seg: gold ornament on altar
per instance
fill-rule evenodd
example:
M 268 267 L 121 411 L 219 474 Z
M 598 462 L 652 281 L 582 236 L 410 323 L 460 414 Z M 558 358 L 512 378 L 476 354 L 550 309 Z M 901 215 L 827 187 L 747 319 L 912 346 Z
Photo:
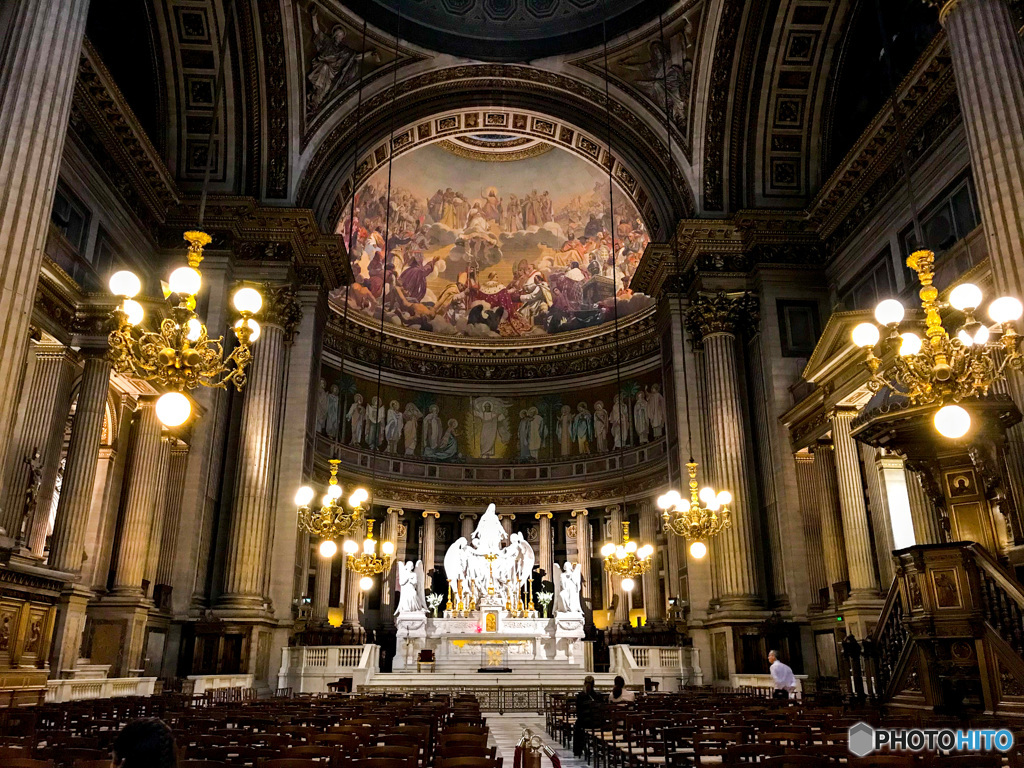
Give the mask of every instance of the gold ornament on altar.
M 245 369 L 251 360 L 251 344 L 259 338 L 260 326 L 253 317 L 263 307 L 262 295 L 252 287 L 243 287 L 234 293 L 233 303 L 241 318 L 233 326 L 239 344 L 225 358 L 223 338 L 210 339 L 206 325 L 195 315 L 196 295 L 203 284 L 198 267 L 203 258 L 203 248 L 211 242 L 210 236 L 201 231 L 189 231 L 183 236 L 188 242 L 188 265 L 177 268 L 170 274 L 165 293 L 169 306 L 169 316 L 160 320 L 159 331 L 146 331 L 140 327 L 145 317 L 145 309 L 134 299 L 142 290 L 141 280 L 133 273 L 125 270 L 114 273 L 109 280 L 110 292 L 122 298 L 122 304 L 111 313 L 115 326 L 108 336 L 111 360 L 116 371 L 127 376 L 152 382 L 169 391 L 160 397 L 156 406 L 157 415 L 163 424 L 170 427 L 181 426 L 191 415 L 191 402 L 182 392 L 202 386 L 225 389 L 230 383 L 240 391 L 246 383 Z
M 364 591 L 372 585 L 372 576 L 383 573 L 390 568 L 394 551 L 394 545 L 389 541 L 384 541 L 381 546 L 381 556 L 376 553 L 377 542 L 373 537 L 374 519 L 367 519 L 367 536 L 363 543 L 362 553 L 358 555 L 359 549 L 358 543 L 350 539 L 346 540 L 344 544 L 344 550 L 346 554 L 346 564 L 349 570 L 359 574 L 363 577 L 360 582 L 361 587 Z
M 702 559 L 707 553 L 707 540 L 732 525 L 728 506 L 732 500 L 731 493 L 725 490 L 716 493 L 712 487 L 706 487 L 698 491 L 698 484 L 696 479 L 697 463 L 692 461 L 686 464 L 688 470 L 690 499 L 688 506 L 680 494 L 673 490 L 659 497 L 657 501 L 658 507 L 663 510 L 662 518 L 667 531 L 687 539 L 690 543 L 690 553 L 696 559 Z
M 1021 337 L 1013 326 L 1024 313 L 1024 307 L 1018 299 L 1008 296 L 994 299 L 986 310 L 994 325 L 987 325 L 974 316 L 983 299 L 980 287 L 964 282 L 951 290 L 948 302 L 940 302 L 938 289 L 934 285 L 934 252 L 922 250 L 909 255 L 906 264 L 917 273 L 921 286 L 919 293 L 924 320 L 904 321 L 905 309 L 899 301 L 890 298 L 879 303 L 874 312 L 877 324 L 866 322 L 853 329 L 852 338 L 856 345 L 867 350 L 866 364 L 872 376 L 868 387 L 875 393 L 886 387 L 908 399 L 910 405 L 935 405 L 934 426 L 946 438 L 957 439 L 967 434 L 971 425 L 970 413 L 959 403 L 987 395 L 992 385 L 1005 377 L 1007 367 L 1021 371 L 1023 361 L 1020 349 Z M 949 307 L 964 315 L 961 324 L 951 336 L 944 326 L 940 311 Z M 907 326 L 920 330 L 923 324 L 924 339 Z M 880 357 L 874 355 L 881 338 Z M 884 339 L 878 325 L 888 330 Z
M 647 572 L 651 566 L 652 562 L 653 546 L 649 544 L 639 545 L 629 538 L 629 521 L 622 521 L 622 541 L 619 545 L 612 542 L 606 543 L 601 550 L 601 554 L 604 558 L 604 568 L 607 572 L 619 576 L 622 580 L 622 587 L 627 591 L 631 591 L 634 585 L 633 579 Z
M 359 522 L 363 512 L 361 504 L 369 498 L 366 489 L 358 488 L 348 498 L 348 507 L 342 502 L 343 490 L 337 478 L 340 460 L 329 459 L 331 473 L 326 492 L 318 509 L 310 506 L 315 496 L 315 490 L 309 486 L 303 486 L 296 492 L 295 503 L 298 508 L 298 521 L 299 529 L 322 539 L 319 553 L 324 557 L 332 557 L 337 551 L 336 541 L 348 536 Z

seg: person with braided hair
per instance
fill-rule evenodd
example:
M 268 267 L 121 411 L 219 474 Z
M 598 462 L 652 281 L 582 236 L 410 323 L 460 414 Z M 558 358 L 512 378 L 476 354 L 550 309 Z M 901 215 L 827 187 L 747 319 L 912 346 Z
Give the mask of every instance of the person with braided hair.
M 112 749 L 112 768 L 176 768 L 178 763 L 173 733 L 165 722 L 157 718 L 144 718 L 132 721 L 125 725 L 114 741 Z

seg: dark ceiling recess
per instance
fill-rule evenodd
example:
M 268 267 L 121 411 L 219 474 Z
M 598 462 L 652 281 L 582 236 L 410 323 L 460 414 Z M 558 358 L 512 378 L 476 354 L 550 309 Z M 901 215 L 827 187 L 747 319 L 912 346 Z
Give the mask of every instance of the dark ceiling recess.
M 604 36 L 603 23 L 609 12 L 608 35 L 613 39 L 654 19 L 673 4 L 670 0 L 344 0 L 345 5 L 381 29 L 393 35 L 397 19 L 397 10 L 401 9 L 401 38 L 431 50 L 486 61 L 523 62 L 554 55 L 576 52 L 601 44 Z

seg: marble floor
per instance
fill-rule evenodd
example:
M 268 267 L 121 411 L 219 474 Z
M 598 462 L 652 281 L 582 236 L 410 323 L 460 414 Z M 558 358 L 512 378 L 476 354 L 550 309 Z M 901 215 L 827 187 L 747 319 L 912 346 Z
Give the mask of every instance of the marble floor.
M 565 750 L 544 731 L 544 717 L 536 714 L 518 713 L 499 715 L 495 713 L 485 713 L 485 717 L 491 733 L 491 737 L 498 748 L 498 755 L 504 758 L 504 768 L 513 768 L 515 746 L 521 738 L 524 728 L 529 728 L 542 739 L 545 744 L 555 749 L 560 759 L 562 768 L 586 768 L 587 763 L 572 756 L 571 750 Z M 550 768 L 551 764 L 548 758 L 542 757 L 542 768 Z

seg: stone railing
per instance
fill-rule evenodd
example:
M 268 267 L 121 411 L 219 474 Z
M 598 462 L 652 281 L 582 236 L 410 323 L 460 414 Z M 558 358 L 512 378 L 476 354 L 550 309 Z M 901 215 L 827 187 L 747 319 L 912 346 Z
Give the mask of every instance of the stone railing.
M 46 703 L 57 703 L 90 699 L 130 696 L 150 696 L 154 693 L 157 677 L 132 677 L 130 678 L 94 678 L 53 680 L 47 681 Z
M 366 644 L 357 646 L 300 646 L 283 648 L 278 688 L 291 688 L 294 693 L 325 693 L 329 691 L 328 684 L 337 682 L 342 678 L 352 678 L 352 690 L 368 683 L 379 670 L 379 645 Z
M 776 686 L 770 674 L 731 674 L 730 679 L 730 686 L 736 690 L 746 690 L 755 694 L 771 697 Z M 802 698 L 803 684 L 808 675 L 795 675 L 796 683 L 796 688 L 793 698 Z
M 648 680 L 658 683 L 659 691 L 673 691 L 682 686 L 703 684 L 703 676 L 699 666 L 697 649 L 689 647 L 667 646 L 641 646 L 615 645 L 610 648 L 610 671 L 625 678 L 627 685 L 641 686 Z
M 254 674 L 214 674 L 212 675 L 191 675 L 186 678 L 192 683 L 192 694 L 196 696 L 203 695 L 209 691 L 238 688 L 245 689 L 251 689 L 254 685 Z

